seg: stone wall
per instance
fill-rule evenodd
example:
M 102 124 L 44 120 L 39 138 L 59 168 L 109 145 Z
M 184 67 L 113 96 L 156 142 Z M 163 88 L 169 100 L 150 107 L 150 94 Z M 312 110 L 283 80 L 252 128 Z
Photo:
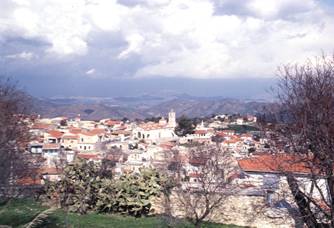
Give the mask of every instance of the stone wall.
M 263 228 L 270 227 L 301 227 L 299 219 L 294 220 L 294 217 L 298 218 L 294 213 L 285 208 L 283 209 L 272 208 L 268 206 L 264 196 L 233 195 L 224 200 L 208 217 L 207 220 L 219 223 L 241 225 L 239 226 L 259 227 Z M 177 194 L 173 192 L 170 198 L 170 210 L 172 216 L 180 218 L 185 216 L 185 212 L 178 198 Z M 167 205 L 165 197 L 155 198 L 152 208 L 155 214 L 168 214 L 166 211 Z

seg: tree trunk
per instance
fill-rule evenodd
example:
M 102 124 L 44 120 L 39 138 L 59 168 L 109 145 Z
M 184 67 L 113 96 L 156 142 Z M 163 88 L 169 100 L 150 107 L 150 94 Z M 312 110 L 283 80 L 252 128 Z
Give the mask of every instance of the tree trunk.
M 318 224 L 316 219 L 310 208 L 310 204 L 306 198 L 304 196 L 300 190 L 299 190 L 297 181 L 293 176 L 289 175 L 287 177 L 288 184 L 293 196 L 294 196 L 295 200 L 295 201 L 297 204 L 302 217 L 304 222 L 308 227 L 312 228 L 319 227 L 320 224 Z
M 203 221 L 196 221 L 194 225 L 195 225 L 195 228 L 201 228 L 202 222 Z

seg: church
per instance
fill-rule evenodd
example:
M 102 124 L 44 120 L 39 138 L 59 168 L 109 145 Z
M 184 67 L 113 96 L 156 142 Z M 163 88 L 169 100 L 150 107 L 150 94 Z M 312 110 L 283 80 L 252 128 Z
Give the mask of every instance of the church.
M 163 117 L 160 119 L 158 123 L 150 122 L 141 124 L 134 129 L 133 132 L 133 139 L 143 140 L 154 141 L 152 142 L 165 141 L 174 140 L 178 138 L 174 131 L 174 130 L 176 126 L 176 115 L 175 113 L 172 109 L 168 114 L 168 121 Z

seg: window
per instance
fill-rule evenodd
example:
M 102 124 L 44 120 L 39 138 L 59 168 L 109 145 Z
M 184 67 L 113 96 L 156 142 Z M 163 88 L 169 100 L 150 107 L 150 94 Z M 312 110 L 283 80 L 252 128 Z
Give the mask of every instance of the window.
M 84 146 L 84 150 L 86 150 L 86 146 Z

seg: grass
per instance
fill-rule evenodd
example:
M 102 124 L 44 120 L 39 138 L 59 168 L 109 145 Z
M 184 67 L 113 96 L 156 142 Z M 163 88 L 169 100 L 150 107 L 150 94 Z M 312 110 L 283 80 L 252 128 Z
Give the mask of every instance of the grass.
M 0 225 L 9 225 L 15 227 L 25 224 L 29 222 L 37 215 L 42 211 L 46 209 L 46 208 L 42 206 L 38 203 L 30 199 L 15 199 L 17 200 L 12 200 L 6 204 L 0 206 Z
M 153 216 L 138 218 L 127 216 L 91 213 L 91 214 L 82 215 L 71 213 L 66 214 L 63 210 L 58 210 L 49 217 L 47 222 L 42 227 L 52 228 L 55 227 L 78 227 L 83 228 L 94 227 L 98 228 L 103 227 L 126 228 L 130 227 L 147 228 L 168 228 L 168 223 L 177 228 L 192 228 L 192 225 L 184 220 L 170 219 L 160 216 Z M 39 204 L 39 203 L 29 199 L 20 199 L 11 201 L 5 205 L 0 205 L 0 225 L 8 225 L 14 227 L 24 227 L 24 225 L 30 222 L 38 214 L 47 208 Z M 233 228 L 238 226 L 209 223 L 205 223 L 202 227 L 211 228 Z

